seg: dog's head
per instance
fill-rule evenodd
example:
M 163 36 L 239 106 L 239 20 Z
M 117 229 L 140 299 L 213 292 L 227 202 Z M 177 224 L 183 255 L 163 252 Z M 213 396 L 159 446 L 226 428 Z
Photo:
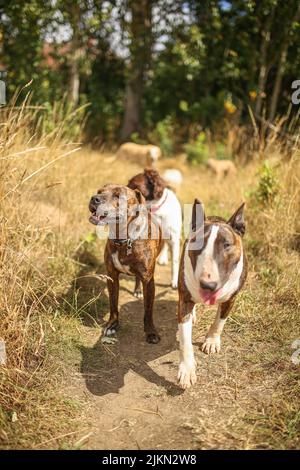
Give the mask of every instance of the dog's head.
M 128 187 L 134 190 L 137 189 L 140 191 L 147 201 L 157 200 L 161 198 L 163 194 L 163 192 L 166 187 L 166 183 L 156 170 L 146 168 L 143 173 L 138 174 L 129 180 Z
M 95 195 L 91 197 L 89 204 L 89 209 L 91 213 L 89 221 L 95 225 L 104 225 L 124 223 L 127 224 L 138 214 L 140 205 L 145 205 L 145 200 L 139 190 L 133 190 L 125 186 L 111 184 L 107 184 L 103 188 L 99 189 Z
M 150 146 L 148 154 L 149 156 L 149 160 L 151 163 L 151 165 L 156 166 L 156 164 L 158 160 L 161 156 L 161 151 L 158 147 L 154 146 Z
M 243 264 L 243 256 L 242 237 L 245 232 L 245 226 L 243 213 L 244 207 L 243 203 L 227 221 L 217 217 L 206 218 L 204 211 L 203 205 L 196 199 L 194 203 L 192 215 L 190 246 L 188 253 L 194 273 L 196 279 L 199 284 L 199 293 L 203 302 L 208 305 L 212 305 L 225 298 L 233 283 L 238 281 L 237 276 L 241 277 L 241 271 Z M 191 249 L 196 239 L 198 240 L 195 249 Z

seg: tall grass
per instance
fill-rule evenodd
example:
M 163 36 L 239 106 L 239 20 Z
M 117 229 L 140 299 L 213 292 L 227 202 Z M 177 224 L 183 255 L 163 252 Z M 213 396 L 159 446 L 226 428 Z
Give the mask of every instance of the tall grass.
M 51 436 L 54 429 L 51 425 L 51 417 L 60 409 L 67 413 L 68 406 L 63 406 L 63 401 L 54 399 L 53 380 L 57 380 L 57 367 L 51 355 L 51 342 L 61 326 L 54 315 L 57 304 L 54 288 L 56 280 L 49 270 L 49 261 L 57 249 L 59 231 L 61 222 L 59 211 L 46 203 L 48 190 L 58 185 L 56 164 L 78 150 L 78 144 L 74 145 L 68 136 L 70 122 L 74 119 L 75 111 L 63 117 L 58 104 L 54 106 L 51 120 L 49 120 L 49 113 L 40 108 L 30 106 L 29 94 L 20 107 L 15 106 L 16 96 L 11 105 L 0 110 L 0 127 L 1 131 L 0 144 L 0 339 L 6 343 L 7 364 L 0 366 L 0 441 L 3 447 L 24 446 L 31 435 L 29 446 L 33 446 L 43 438 Z M 60 431 L 56 422 L 55 431 Z

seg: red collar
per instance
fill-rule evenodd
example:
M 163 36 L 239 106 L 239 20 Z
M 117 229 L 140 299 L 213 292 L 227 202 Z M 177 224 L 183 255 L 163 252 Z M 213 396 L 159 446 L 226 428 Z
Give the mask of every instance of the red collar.
M 151 206 L 150 211 L 152 213 L 154 213 L 158 211 L 163 205 L 166 201 L 168 196 L 168 191 L 166 191 L 166 194 L 162 202 L 157 206 Z

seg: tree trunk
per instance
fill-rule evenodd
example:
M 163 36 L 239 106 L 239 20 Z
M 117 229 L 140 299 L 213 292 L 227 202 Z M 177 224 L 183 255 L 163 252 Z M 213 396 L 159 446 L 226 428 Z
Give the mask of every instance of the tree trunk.
M 132 133 L 140 130 L 140 123 L 141 105 L 143 90 L 143 78 L 141 72 L 135 76 L 132 75 L 128 80 L 126 87 L 125 102 L 125 111 L 122 129 L 121 132 L 121 140 L 124 141 L 130 139 Z
M 151 56 L 152 38 L 152 30 L 151 26 L 152 18 L 152 0 L 129 0 L 129 7 L 132 16 L 130 26 L 131 42 L 130 51 L 131 55 L 125 95 L 125 109 L 121 134 L 121 141 L 129 140 L 133 132 L 138 132 L 140 128 L 144 82 L 145 78 L 145 73 L 150 61 Z
M 73 4 L 70 11 L 70 24 L 72 28 L 72 38 L 70 43 L 71 45 L 69 55 L 69 99 L 74 107 L 77 105 L 79 100 L 80 76 L 79 69 L 79 60 L 81 52 L 80 50 L 79 29 L 80 13 L 80 9 L 77 4 Z
M 78 105 L 79 97 L 80 79 L 78 63 L 78 51 L 74 52 L 72 57 L 70 61 L 70 67 L 69 88 L 69 98 L 73 105 L 74 106 Z
M 269 71 L 269 67 L 267 63 L 267 55 L 270 42 L 271 34 L 271 27 L 275 9 L 275 5 L 274 5 L 271 12 L 266 21 L 265 27 L 262 32 L 262 39 L 260 51 L 260 67 L 258 83 L 258 95 L 255 107 L 255 114 L 259 116 L 261 115 L 263 102 L 263 96 L 264 98 L 266 84 Z
M 271 122 L 274 120 L 276 113 L 278 102 L 279 97 L 281 89 L 282 78 L 284 73 L 287 55 L 288 47 L 288 42 L 286 42 L 282 48 L 280 55 L 275 82 L 272 93 L 270 108 L 269 116 L 268 120 Z
M 276 75 L 275 82 L 273 89 L 271 100 L 269 116 L 269 121 L 272 122 L 276 115 L 277 108 L 279 96 L 280 96 L 282 80 L 285 69 L 286 62 L 288 50 L 290 43 L 291 38 L 290 31 L 290 27 L 293 23 L 298 21 L 300 16 L 300 4 L 290 24 L 288 24 L 288 29 L 286 33 L 286 37 L 281 49 L 279 59 Z

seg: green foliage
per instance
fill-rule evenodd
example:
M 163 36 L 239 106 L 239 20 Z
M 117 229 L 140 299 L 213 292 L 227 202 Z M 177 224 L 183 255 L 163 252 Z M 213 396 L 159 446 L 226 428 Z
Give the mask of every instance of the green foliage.
M 201 164 L 206 162 L 206 161 L 209 157 L 209 149 L 206 140 L 206 136 L 204 132 L 202 132 L 204 131 L 200 132 L 196 139 L 192 142 L 185 145 L 184 148 L 187 154 L 188 161 L 193 164 Z
M 166 118 L 158 122 L 153 132 L 149 136 L 150 140 L 153 140 L 161 149 L 164 156 L 169 156 L 173 153 L 174 149 L 174 138 L 175 130 L 174 121 L 171 115 L 166 117 Z
M 223 142 L 217 141 L 215 144 L 216 159 L 221 160 L 225 160 L 233 158 L 231 157 L 233 156 L 229 154 L 226 146 Z
M 143 140 L 140 136 L 138 132 L 135 132 L 131 134 L 130 139 L 133 142 L 137 144 L 147 144 L 147 143 L 144 139 Z
M 138 139 L 145 136 L 160 145 L 165 155 L 170 155 L 178 145 L 187 142 L 195 125 L 199 128 L 212 130 L 221 125 L 226 114 L 243 123 L 249 122 L 248 104 L 255 110 L 260 91 L 259 76 L 264 69 L 268 71 L 262 93 L 264 97 L 262 108 L 270 109 L 274 88 L 282 60 L 280 92 L 275 106 L 277 114 L 284 113 L 290 101 L 289 85 L 296 77 L 300 66 L 299 41 L 299 1 L 280 2 L 276 0 L 263 0 L 259 2 L 235 0 L 224 2 L 202 2 L 191 0 L 184 2 L 159 2 L 155 4 L 156 14 L 162 21 L 145 21 L 145 7 L 149 10 L 151 2 L 99 2 L 95 0 L 58 0 L 51 2 L 41 0 L 15 1 L 0 2 L 0 69 L 5 68 L 8 101 L 14 93 L 31 81 L 32 103 L 43 106 L 71 95 L 73 67 L 77 70 L 79 81 L 79 100 L 74 100 L 75 104 L 91 103 L 86 128 L 87 140 L 111 143 L 119 137 L 127 101 L 126 92 L 130 77 L 145 77 L 144 83 L 134 89 L 133 103 L 141 107 L 133 132 L 139 132 Z M 192 161 L 197 161 L 204 152 L 196 138 L 187 148 Z M 230 158 L 221 143 L 216 149 L 216 158 Z M 271 38 L 262 54 L 263 42 L 269 33 Z M 128 19 L 134 6 L 134 25 Z M 139 31 L 136 38 L 131 31 Z M 27 89 L 20 95 L 23 99 Z M 120 39 L 120 48 L 115 42 Z
M 256 201 L 261 205 L 266 206 L 272 204 L 275 200 L 278 194 L 280 187 L 274 168 L 271 167 L 268 161 L 265 161 L 262 166 L 259 172 L 259 179 L 258 186 L 253 193 Z
M 69 101 L 65 97 L 62 101 L 53 103 L 45 102 L 42 111 L 43 114 L 42 119 L 42 123 L 40 131 L 42 135 L 48 135 L 55 132 L 57 136 L 66 140 L 73 140 L 77 138 L 81 135 L 84 126 L 87 104 L 74 109 Z

